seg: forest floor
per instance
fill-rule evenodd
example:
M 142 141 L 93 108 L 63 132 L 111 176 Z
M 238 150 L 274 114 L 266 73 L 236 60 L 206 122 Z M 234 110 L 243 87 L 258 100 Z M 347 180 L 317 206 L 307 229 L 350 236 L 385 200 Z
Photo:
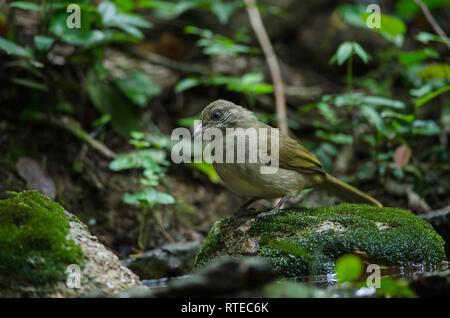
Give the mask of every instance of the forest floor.
M 27 182 L 17 165 L 19 158 L 33 158 L 39 167 L 44 182 L 49 179 L 55 184 L 56 199 L 64 208 L 78 216 L 100 240 L 122 258 L 130 257 L 136 245 L 141 219 L 141 209 L 123 203 L 122 198 L 125 192 L 134 192 L 139 189 L 138 172 L 113 172 L 108 167 L 110 160 L 103 157 L 76 138 L 54 127 L 36 124 L 24 126 L 1 125 L 0 151 L 2 155 L 0 161 L 0 199 L 10 196 L 5 191 L 21 191 L 27 188 Z M 214 184 L 208 180 L 207 176 L 186 165 L 172 165 L 159 188 L 174 195 L 177 201 L 176 205 L 160 206 L 155 208 L 154 218 L 148 223 L 149 233 L 145 248 L 150 249 L 158 247 L 167 242 L 203 240 L 214 222 L 235 212 L 245 199 L 234 193 L 221 184 Z M 406 198 L 388 195 L 381 185 L 366 184 L 368 193 L 377 198 L 382 198 L 383 205 L 409 209 Z M 307 206 L 331 205 L 338 202 L 318 191 L 314 191 L 308 194 Z M 119 152 L 128 150 L 128 145 L 113 133 L 104 134 L 104 143 Z M 269 207 L 270 202 L 255 203 L 256 208 Z M 430 202 L 432 208 L 440 208 L 444 202 Z M 304 204 L 294 201 L 290 204 Z

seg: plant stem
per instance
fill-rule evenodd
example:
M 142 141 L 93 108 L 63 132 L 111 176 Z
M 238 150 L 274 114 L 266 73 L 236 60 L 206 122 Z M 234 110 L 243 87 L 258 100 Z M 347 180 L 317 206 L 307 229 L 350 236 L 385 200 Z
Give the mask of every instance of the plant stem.
M 286 105 L 284 91 L 284 85 L 282 79 L 280 67 L 275 53 L 269 37 L 263 24 L 262 19 L 256 4 L 256 0 L 244 0 L 251 25 L 263 50 L 270 73 L 274 86 L 274 90 L 276 106 L 276 110 L 279 120 L 279 125 L 281 132 L 286 134 L 288 133 Z
M 138 247 L 142 250 L 144 250 L 145 246 L 144 237 L 144 232 L 146 224 L 147 216 L 147 207 L 143 206 L 145 207 L 142 207 L 141 216 L 141 220 L 138 238 Z
M 444 41 L 448 48 L 450 48 L 450 42 L 446 34 L 436 21 L 430 12 L 427 6 L 423 1 L 419 0 L 414 0 L 415 3 L 419 6 L 423 13 L 426 18 L 436 33 L 443 38 Z
M 353 55 L 354 54 L 350 55 L 350 56 L 348 60 L 347 67 L 347 86 L 348 94 L 351 94 L 352 92 L 352 65 Z

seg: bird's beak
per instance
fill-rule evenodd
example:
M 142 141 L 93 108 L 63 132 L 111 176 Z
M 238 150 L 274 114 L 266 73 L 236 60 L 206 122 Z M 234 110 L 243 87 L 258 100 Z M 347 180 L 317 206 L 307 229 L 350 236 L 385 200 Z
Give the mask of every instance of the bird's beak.
M 197 127 L 196 126 L 192 134 L 192 139 L 193 139 L 199 135 L 207 128 L 208 128 L 208 125 L 204 126 L 200 123 Z

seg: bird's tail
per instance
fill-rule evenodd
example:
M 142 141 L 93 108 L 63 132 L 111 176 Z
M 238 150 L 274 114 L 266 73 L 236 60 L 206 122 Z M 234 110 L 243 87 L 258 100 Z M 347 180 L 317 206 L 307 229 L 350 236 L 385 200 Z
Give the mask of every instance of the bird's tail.
M 352 203 L 363 203 L 371 205 L 378 207 L 382 207 L 381 203 L 375 199 L 352 186 L 343 182 L 332 176 L 326 173 L 324 180 L 318 185 L 319 188 L 324 190 L 329 193 L 337 197 L 341 200 L 345 202 Z

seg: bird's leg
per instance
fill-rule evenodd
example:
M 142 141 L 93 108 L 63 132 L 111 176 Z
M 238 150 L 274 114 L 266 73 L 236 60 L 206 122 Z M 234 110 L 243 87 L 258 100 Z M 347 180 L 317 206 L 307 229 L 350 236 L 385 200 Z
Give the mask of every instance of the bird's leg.
M 273 209 L 267 212 L 263 212 L 257 215 L 257 218 L 261 218 L 269 215 L 273 215 L 279 213 L 282 205 L 287 201 L 288 197 L 289 196 L 283 196 L 279 201 L 274 207 Z
M 253 203 L 257 201 L 257 199 L 255 198 L 251 198 L 245 202 L 239 209 L 239 211 L 247 210 Z
M 250 208 L 248 207 L 259 199 L 253 198 L 251 198 L 245 202 L 245 203 L 227 220 L 232 221 L 241 216 L 245 215 L 248 210 L 246 209 Z
M 252 198 L 248 200 L 234 213 L 234 216 L 238 216 L 246 213 L 246 212 L 250 205 L 257 201 L 257 199 L 256 198 Z

